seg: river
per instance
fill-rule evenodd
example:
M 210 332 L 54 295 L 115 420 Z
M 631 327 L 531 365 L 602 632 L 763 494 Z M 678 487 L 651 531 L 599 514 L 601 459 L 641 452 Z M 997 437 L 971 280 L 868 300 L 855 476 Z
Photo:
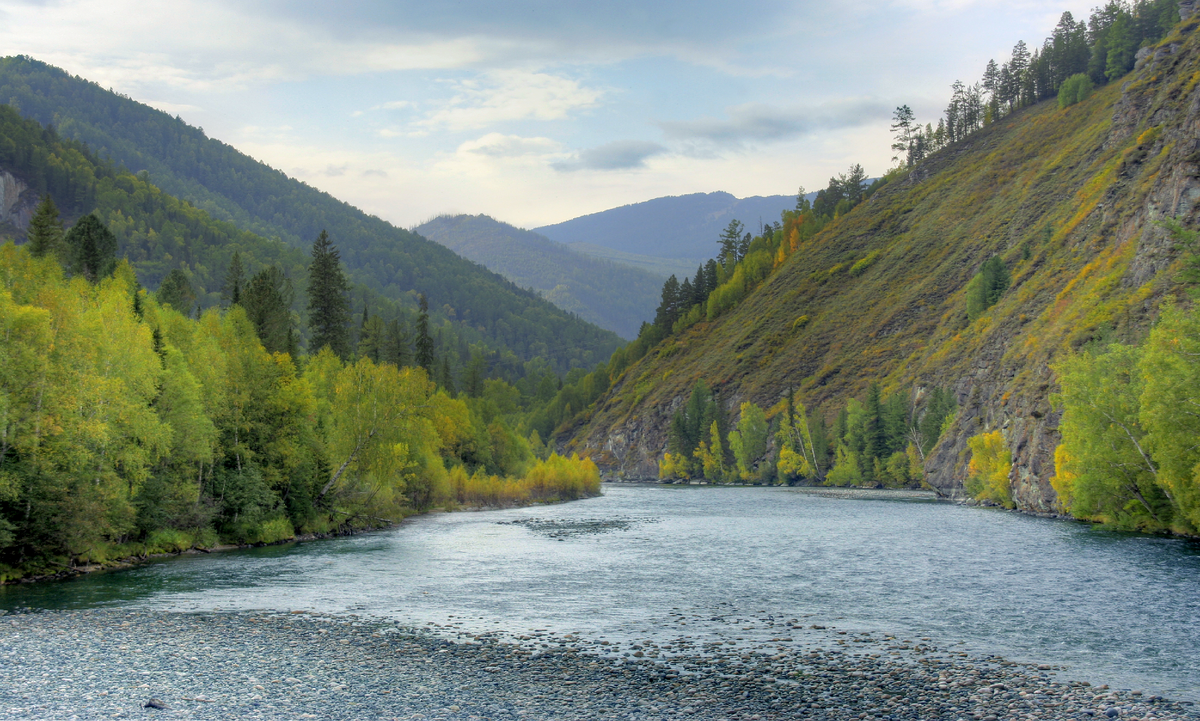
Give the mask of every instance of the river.
M 541 631 L 617 641 L 692 639 L 751 643 L 774 633 L 763 620 L 778 617 L 855 632 L 890 633 L 955 651 L 1065 666 L 1063 676 L 1200 702 L 1200 543 L 1098 530 L 1082 524 L 942 503 L 911 494 L 821 494 L 797 489 L 612 485 L 598 498 L 566 504 L 499 511 L 430 514 L 410 519 L 396 529 L 346 538 L 175 558 L 63 582 L 0 587 L 0 607 L 78 608 L 110 606 L 172 610 L 255 609 L 304 610 L 394 619 L 449 631 L 500 631 L 514 635 Z

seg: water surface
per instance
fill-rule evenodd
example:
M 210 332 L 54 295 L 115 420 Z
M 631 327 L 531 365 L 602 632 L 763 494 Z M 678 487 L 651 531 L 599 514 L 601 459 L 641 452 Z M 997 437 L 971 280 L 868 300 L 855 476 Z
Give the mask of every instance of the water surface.
M 184 610 L 239 609 L 308 610 L 391 618 L 414 624 L 434 623 L 472 631 L 499 630 L 517 634 L 540 630 L 616 640 L 733 639 L 779 634 L 754 621 L 771 615 L 844 629 L 929 638 L 940 647 L 1068 666 L 1068 677 L 1200 701 L 1200 543 L 1098 531 L 1085 525 L 914 499 L 836 498 L 788 489 L 606 485 L 604 497 L 554 506 L 417 517 L 390 531 L 333 540 L 176 558 L 65 582 L 0 588 L 0 607 L 30 606 L 51 608 L 113 606 Z

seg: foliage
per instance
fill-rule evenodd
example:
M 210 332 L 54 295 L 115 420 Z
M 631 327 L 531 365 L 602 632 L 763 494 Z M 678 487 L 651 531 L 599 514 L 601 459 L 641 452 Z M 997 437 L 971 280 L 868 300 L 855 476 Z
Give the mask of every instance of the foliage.
M 1094 88 L 1091 78 L 1085 73 L 1077 73 L 1063 82 L 1058 91 L 1058 104 L 1061 109 L 1086 100 Z
M 968 284 L 966 290 L 966 309 L 968 317 L 972 322 L 997 302 L 1010 285 L 1011 278 L 1007 267 L 999 256 L 994 256 L 983 263 L 979 271 Z
M 574 316 L 442 246 L 354 208 L 302 182 L 258 162 L 179 119 L 28 57 L 0 58 L 0 97 L 40 124 L 19 140 L 0 130 L 0 164 L 24 175 L 37 193 L 49 193 L 69 220 L 94 210 L 121 241 L 121 251 L 137 266 L 142 283 L 154 289 L 171 268 L 187 263 L 204 308 L 219 302 L 220 274 L 238 249 L 249 273 L 273 263 L 296 281 L 304 276 L 303 252 L 324 229 L 341 250 L 347 278 L 356 288 L 355 297 L 368 296 L 373 312 L 389 318 L 414 309 L 417 292 L 428 296 L 437 324 L 450 323 L 455 335 L 498 352 L 514 354 L 517 365 L 543 356 L 557 372 L 596 365 L 621 344 L 619 338 Z M 119 170 L 93 161 L 84 143 L 129 170 Z M 7 106 L 0 110 L 16 118 L 18 112 Z
M 737 472 L 740 480 L 756 482 L 762 479 L 762 471 L 758 463 L 767 454 L 768 428 L 766 416 L 763 410 L 753 403 L 746 402 L 741 404 L 739 421 L 728 436 L 729 445 L 736 461 Z
M 969 466 L 969 476 L 965 484 L 968 492 L 978 500 L 990 501 L 1009 508 L 1013 506 L 1009 480 L 1012 464 L 1012 457 L 1002 433 L 999 430 L 972 436 L 968 441 L 972 456 Z
M 212 307 L 197 319 L 164 302 L 138 287 L 132 267 L 124 261 L 97 282 L 65 277 L 57 259 L 8 244 L 0 247 L 0 446 L 0 563 L 35 573 L 56 556 L 68 563 L 108 561 L 131 547 L 177 551 L 193 543 L 270 543 L 292 538 L 297 531 L 369 527 L 396 520 L 407 513 L 454 501 L 446 465 L 471 475 L 502 475 L 507 496 L 518 501 L 572 498 L 597 492 L 598 474 L 590 461 L 533 455 L 530 445 L 501 415 L 518 413 L 522 393 L 500 379 L 486 379 L 479 398 L 453 398 L 436 390 L 422 369 L 376 362 L 366 355 L 343 362 L 328 348 L 306 361 L 302 372 L 288 352 L 269 352 L 260 340 L 261 328 L 249 315 L 260 284 L 279 280 L 268 267 L 252 280 L 239 302 L 224 312 Z

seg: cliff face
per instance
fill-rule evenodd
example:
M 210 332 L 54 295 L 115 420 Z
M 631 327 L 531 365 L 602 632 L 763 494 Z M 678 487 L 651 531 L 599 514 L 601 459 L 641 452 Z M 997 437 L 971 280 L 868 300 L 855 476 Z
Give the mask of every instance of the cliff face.
M 1058 509 L 1051 483 L 1059 413 L 1050 402 L 1057 385 L 1052 367 L 1057 358 L 1087 345 L 1140 339 L 1152 323 L 1160 300 L 1179 291 L 1175 277 L 1180 253 L 1159 221 L 1172 216 L 1193 224 L 1200 193 L 1200 23 L 1194 17 L 1143 56 L 1130 77 L 1099 90 L 1086 102 L 1062 110 L 1050 102 L 1011 115 L 932 157 L 819 234 L 733 311 L 669 340 L 626 371 L 569 441 L 573 449 L 592 454 L 610 473 L 653 478 L 665 446 L 670 417 L 699 378 L 711 384 L 733 416 L 744 399 L 770 407 L 791 389 L 810 408 L 831 418 L 850 397 L 861 397 L 870 383 L 878 380 L 886 391 L 915 393 L 934 385 L 952 389 L 960 405 L 956 420 L 926 461 L 928 481 L 949 495 L 961 495 L 970 457 L 967 439 L 984 431 L 1001 430 L 1014 456 L 1011 484 L 1015 501 L 1025 510 L 1052 511 Z M 1014 281 L 998 304 L 972 323 L 966 317 L 964 288 L 983 261 L 995 254 L 1005 260 Z M 853 278 L 843 268 L 873 252 L 877 258 L 867 271 Z
M 27 229 L 38 201 L 36 194 L 32 192 L 24 182 L 5 170 L 0 170 L 0 231 L 7 230 L 13 234 L 22 233 Z

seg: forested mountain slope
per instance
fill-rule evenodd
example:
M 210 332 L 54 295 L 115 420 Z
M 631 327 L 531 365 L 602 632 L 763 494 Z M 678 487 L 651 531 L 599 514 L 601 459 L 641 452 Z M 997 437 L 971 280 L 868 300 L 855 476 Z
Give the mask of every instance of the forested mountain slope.
M 444 245 L 464 257 L 497 272 L 520 287 L 533 289 L 560 308 L 629 339 L 635 338 L 642 323 L 653 320 L 663 278 L 641 269 L 598 259 L 575 251 L 534 232 L 520 229 L 486 216 L 438 216 L 414 229 L 419 234 Z
M 543 356 L 559 369 L 591 365 L 606 358 L 621 343 L 615 334 L 595 327 L 438 244 L 378 219 L 261 163 L 176 118 L 28 57 L 0 58 L 0 98 L 25 116 L 54 127 L 60 136 L 85 143 L 98 157 L 107 157 L 148 179 L 153 185 L 196 206 L 218 220 L 305 251 L 324 228 L 339 249 L 350 280 L 385 298 L 412 307 L 417 293 L 425 293 L 436 318 L 448 318 L 471 329 L 469 341 L 479 337 L 498 350 L 511 350 L 521 361 Z M 204 285 L 202 295 L 216 290 Z
M 1052 100 L 1012 113 L 896 175 L 872 197 L 795 249 L 778 270 L 729 312 L 671 336 L 620 373 L 609 390 L 572 427 L 570 445 L 587 451 L 611 472 L 657 477 L 672 418 L 699 380 L 710 385 L 731 418 L 745 400 L 770 409 L 789 393 L 831 422 L 850 397 L 863 398 L 870 383 L 879 382 L 885 393 L 908 393 L 936 387 L 952 389 L 958 412 L 923 466 L 929 483 L 949 493 L 961 493 L 971 455 L 967 439 L 998 430 L 1013 458 L 1009 480 L 1017 506 L 1046 512 L 1059 508 L 1051 485 L 1061 412 L 1051 399 L 1059 384 L 1051 364 L 1082 348 L 1144 338 L 1163 299 L 1184 295 L 1179 273 L 1184 255 L 1159 221 L 1174 217 L 1193 225 L 1200 184 L 1200 24 L 1194 16 L 1146 51 L 1132 74 L 1063 109 Z M 993 256 L 1002 260 L 1012 280 L 993 307 L 968 314 L 967 285 Z

